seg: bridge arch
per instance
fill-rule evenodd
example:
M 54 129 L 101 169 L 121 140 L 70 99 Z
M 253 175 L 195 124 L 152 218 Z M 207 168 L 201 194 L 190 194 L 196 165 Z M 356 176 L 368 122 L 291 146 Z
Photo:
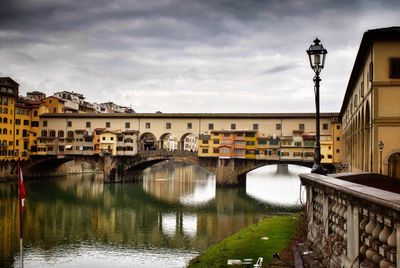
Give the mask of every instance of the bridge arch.
M 159 149 L 165 149 L 169 151 L 173 151 L 178 150 L 178 142 L 175 136 L 171 133 L 165 133 L 161 135 L 159 139 Z
M 182 135 L 182 136 L 180 139 L 180 150 L 185 151 L 197 152 L 198 150 L 197 144 L 198 138 L 195 134 L 189 132 Z
M 156 137 L 153 133 L 149 132 L 146 132 L 141 135 L 139 140 L 140 144 L 139 149 L 140 147 L 140 151 L 156 150 L 157 148 L 157 141 Z

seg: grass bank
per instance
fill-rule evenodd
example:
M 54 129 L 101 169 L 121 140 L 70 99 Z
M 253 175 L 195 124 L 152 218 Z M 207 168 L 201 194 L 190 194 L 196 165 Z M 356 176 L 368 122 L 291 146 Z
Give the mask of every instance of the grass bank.
M 192 260 L 189 265 L 188 268 L 203 267 L 232 267 L 227 265 L 227 259 L 239 259 L 252 258 L 254 262 L 260 257 L 264 257 L 263 267 L 267 267 L 271 263 L 275 252 L 280 252 L 289 246 L 291 238 L 293 237 L 300 222 L 299 214 L 292 214 L 288 215 L 270 216 L 257 223 L 243 229 L 215 245 L 209 248 L 199 256 Z

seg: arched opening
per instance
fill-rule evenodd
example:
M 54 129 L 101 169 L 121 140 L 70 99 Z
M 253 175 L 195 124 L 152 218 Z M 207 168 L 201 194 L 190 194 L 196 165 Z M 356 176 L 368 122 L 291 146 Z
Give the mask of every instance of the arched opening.
M 180 144 L 180 150 L 187 151 L 196 152 L 198 151 L 198 147 L 197 144 L 198 140 L 197 136 L 191 133 L 186 133 L 181 137 Z
M 178 142 L 176 138 L 173 134 L 169 133 L 166 133 L 161 136 L 159 142 L 160 140 L 159 148 L 162 149 L 170 151 L 174 151 L 178 150 Z
M 364 126 L 365 132 L 365 152 L 366 162 L 366 166 L 365 170 L 371 172 L 372 172 L 372 164 L 371 149 L 371 145 L 370 136 L 371 138 L 370 129 L 370 110 L 369 103 L 370 102 L 366 101 L 365 116 L 365 128 Z
M 157 142 L 155 135 L 149 132 L 145 132 L 147 133 L 142 134 L 140 138 L 140 150 L 145 151 L 151 150 L 155 150 L 157 149 L 156 144 L 156 140 Z
M 400 178 L 400 153 L 395 153 L 391 155 L 388 160 L 388 174 L 390 177 L 399 178 Z

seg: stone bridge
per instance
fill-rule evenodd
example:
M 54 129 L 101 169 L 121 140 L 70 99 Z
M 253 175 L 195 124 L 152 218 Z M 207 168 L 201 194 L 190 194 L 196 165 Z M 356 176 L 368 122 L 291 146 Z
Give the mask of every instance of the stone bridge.
M 223 159 L 212 157 L 198 157 L 195 152 L 183 151 L 177 151 L 158 150 L 154 151 L 142 151 L 133 156 L 89 155 L 34 156 L 24 164 L 24 174 L 35 177 L 58 175 L 56 171 L 61 165 L 70 161 L 76 161 L 69 168 L 69 173 L 81 173 L 82 169 L 78 163 L 84 162 L 90 164 L 90 170 L 104 173 L 105 182 L 121 182 L 127 180 L 129 172 L 142 170 L 156 163 L 172 159 L 175 161 L 179 161 L 191 164 L 198 164 L 212 173 L 216 175 L 216 182 L 218 186 L 233 186 L 244 185 L 246 181 L 246 174 L 253 170 L 266 165 L 285 164 L 291 164 L 312 167 L 312 161 L 263 160 L 247 159 L 240 159 L 236 158 L 228 159 Z

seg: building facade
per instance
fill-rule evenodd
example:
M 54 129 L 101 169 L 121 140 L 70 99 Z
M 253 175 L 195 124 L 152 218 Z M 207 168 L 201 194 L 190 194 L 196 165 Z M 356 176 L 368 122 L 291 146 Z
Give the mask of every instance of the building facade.
M 97 136 L 107 132 L 118 133 L 135 132 L 137 136 L 133 143 L 136 147 L 134 151 L 162 149 L 197 151 L 200 157 L 236 158 L 261 159 L 282 159 L 295 160 L 302 159 L 313 161 L 315 137 L 315 114 L 163 114 L 157 113 L 155 114 L 44 114 L 41 118 L 42 133 L 46 135 L 44 142 L 50 142 L 47 146 L 54 147 L 48 139 L 49 133 L 55 134 L 60 132 L 75 135 L 76 131 L 85 131 L 88 135 Z M 321 145 L 323 157 L 322 163 L 339 164 L 341 159 L 336 154 L 341 152 L 338 143 L 333 142 L 340 136 L 340 124 L 338 120 L 338 114 L 330 113 L 324 113 L 321 120 Z M 108 145 L 101 145 L 101 139 L 95 138 L 92 145 L 94 153 L 108 147 L 116 154 L 118 146 L 107 139 Z
M 373 172 L 400 178 L 400 60 L 400 26 L 380 29 L 370 30 L 364 33 L 352 72 L 349 81 L 340 113 L 342 125 L 342 141 L 344 145 L 343 162 L 348 165 L 350 171 L 360 171 Z M 380 149 L 381 141 L 384 146 Z
M 14 131 L 14 117 L 15 105 L 18 98 L 19 84 L 12 79 L 8 77 L 1 77 L 0 80 L 0 133 L 1 131 L 0 139 L 1 143 L 0 148 L 0 160 L 10 160 L 14 159 L 14 152 L 15 148 L 14 139 L 15 132 Z

